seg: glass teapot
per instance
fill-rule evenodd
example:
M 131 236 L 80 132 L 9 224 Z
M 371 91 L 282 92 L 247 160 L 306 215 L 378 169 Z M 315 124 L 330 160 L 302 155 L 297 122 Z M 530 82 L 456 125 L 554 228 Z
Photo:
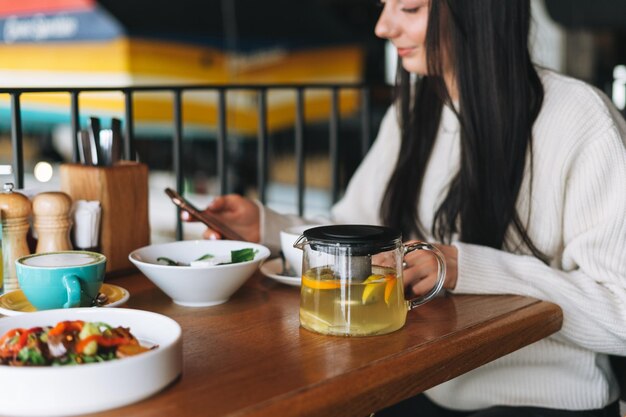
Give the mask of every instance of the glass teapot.
M 403 246 L 400 232 L 392 228 L 368 225 L 332 225 L 311 228 L 305 231 L 293 245 L 303 251 L 302 280 L 300 306 L 300 325 L 307 329 L 321 334 L 348 336 L 364 336 L 390 333 L 403 327 L 408 311 L 427 302 L 437 295 L 443 286 L 446 271 L 444 255 L 431 244 L 420 242 Z M 438 264 L 438 274 L 436 284 L 427 294 L 405 301 L 402 277 L 404 255 L 415 250 L 427 250 L 435 256 Z

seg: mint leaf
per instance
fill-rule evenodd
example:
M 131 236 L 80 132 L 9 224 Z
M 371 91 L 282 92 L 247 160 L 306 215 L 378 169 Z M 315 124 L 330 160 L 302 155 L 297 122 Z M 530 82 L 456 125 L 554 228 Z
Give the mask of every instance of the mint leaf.
M 171 266 L 177 266 L 178 264 L 177 262 L 170 259 L 166 257 L 158 257 L 157 260 L 157 262 L 163 263 L 163 264 Z
M 257 251 L 251 248 L 246 248 L 244 249 L 231 251 L 231 263 L 236 263 L 249 261 L 253 260 L 255 255 Z

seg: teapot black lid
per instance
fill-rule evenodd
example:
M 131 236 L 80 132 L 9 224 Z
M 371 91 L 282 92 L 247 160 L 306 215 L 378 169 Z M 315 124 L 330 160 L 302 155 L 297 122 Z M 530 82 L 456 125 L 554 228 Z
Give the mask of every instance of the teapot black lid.
M 350 248 L 353 255 L 369 255 L 396 248 L 397 240 L 401 238 L 401 232 L 396 229 L 383 226 L 352 224 L 344 224 L 342 225 L 332 225 L 315 227 L 304 231 L 303 235 L 312 246 L 314 250 L 323 250 L 323 245 L 337 245 L 346 246 Z

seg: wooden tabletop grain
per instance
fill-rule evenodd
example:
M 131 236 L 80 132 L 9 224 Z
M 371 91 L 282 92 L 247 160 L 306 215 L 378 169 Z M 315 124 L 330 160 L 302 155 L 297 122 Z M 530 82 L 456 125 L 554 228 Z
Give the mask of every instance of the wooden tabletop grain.
M 363 416 L 416 394 L 558 331 L 562 323 L 562 311 L 554 304 L 520 296 L 489 296 L 445 295 L 409 313 L 405 328 L 388 335 L 359 338 L 324 336 L 299 328 L 299 288 L 280 284 L 258 273 L 225 304 L 213 307 L 191 308 L 176 305 L 144 276 L 137 274 L 107 280 L 129 290 L 131 295 L 126 307 L 154 311 L 174 318 L 183 328 L 183 372 L 181 377 L 161 392 L 146 400 L 124 407 L 96 414 L 100 416 L 272 416 Z

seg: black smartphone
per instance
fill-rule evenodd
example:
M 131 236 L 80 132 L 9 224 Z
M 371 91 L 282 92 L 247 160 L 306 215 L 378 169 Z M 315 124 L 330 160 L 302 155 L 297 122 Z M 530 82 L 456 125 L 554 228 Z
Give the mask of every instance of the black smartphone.
M 166 188 L 165 192 L 176 206 L 186 211 L 193 217 L 219 233 L 226 239 L 235 240 L 246 241 L 246 239 L 226 225 L 220 219 L 208 212 L 204 212 L 200 210 L 171 188 Z

